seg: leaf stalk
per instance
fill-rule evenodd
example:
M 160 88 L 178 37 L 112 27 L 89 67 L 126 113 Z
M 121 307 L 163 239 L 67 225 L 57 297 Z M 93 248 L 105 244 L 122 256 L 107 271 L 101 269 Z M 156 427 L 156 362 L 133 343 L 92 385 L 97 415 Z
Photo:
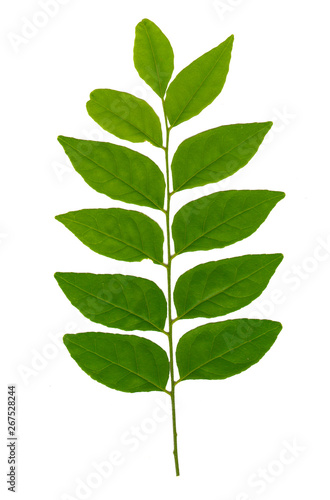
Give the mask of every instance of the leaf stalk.
M 166 219 L 167 256 L 168 260 L 167 265 L 168 304 L 168 312 L 169 330 L 168 334 L 169 344 L 170 368 L 170 376 L 171 388 L 170 392 L 172 411 L 173 444 L 174 447 L 173 452 L 175 465 L 176 475 L 180 476 L 178 453 L 177 437 L 176 418 L 175 395 L 174 366 L 173 332 L 172 309 L 172 298 L 171 275 L 171 265 L 172 261 L 171 250 L 171 238 L 170 215 L 170 200 L 171 196 L 170 187 L 170 177 L 169 154 L 169 141 L 171 128 L 169 127 L 165 108 L 164 98 L 162 99 L 164 114 L 166 129 L 166 144 L 165 148 L 166 172 L 166 186 L 167 198 Z

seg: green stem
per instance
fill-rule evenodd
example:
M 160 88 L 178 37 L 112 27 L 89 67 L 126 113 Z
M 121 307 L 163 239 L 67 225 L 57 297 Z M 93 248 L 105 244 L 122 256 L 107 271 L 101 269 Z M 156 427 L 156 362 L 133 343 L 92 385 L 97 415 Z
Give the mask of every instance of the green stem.
M 168 334 L 169 344 L 170 366 L 170 374 L 171 388 L 170 393 L 172 408 L 173 439 L 174 448 L 173 450 L 175 465 L 176 475 L 180 476 L 178 454 L 177 437 L 176 420 L 175 397 L 174 365 L 173 339 L 172 330 L 173 332 L 172 311 L 172 300 L 171 277 L 171 263 L 172 259 L 171 252 L 171 239 L 170 216 L 170 200 L 171 196 L 170 189 L 170 178 L 169 155 L 169 143 L 170 129 L 168 125 L 164 102 L 163 99 L 163 105 L 166 128 L 166 147 L 164 148 L 165 152 L 166 166 L 166 181 L 167 197 L 166 220 L 167 244 L 167 254 L 168 258 L 167 269 L 168 297 L 168 312 L 169 330 Z

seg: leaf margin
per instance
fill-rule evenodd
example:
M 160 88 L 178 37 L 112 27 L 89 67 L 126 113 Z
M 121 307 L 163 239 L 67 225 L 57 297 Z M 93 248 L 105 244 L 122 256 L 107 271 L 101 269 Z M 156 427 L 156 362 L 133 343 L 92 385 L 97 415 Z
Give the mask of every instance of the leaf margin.
M 133 394 L 131 393 L 161 391 L 167 393 L 166 387 L 169 377 L 169 370 L 170 366 L 167 354 L 165 350 L 157 344 L 146 338 L 133 335 L 119 334 L 100 332 L 80 332 L 82 333 L 69 334 L 65 334 L 63 338 L 63 342 L 71 357 L 76 363 L 80 369 L 94 380 L 109 388 L 123 392 Z M 108 339 L 118 340 L 121 342 L 131 342 L 132 340 L 156 349 L 161 356 L 166 357 L 168 365 L 168 372 L 166 381 L 163 387 L 161 385 L 157 385 L 153 382 L 121 365 L 118 363 L 114 363 L 144 380 L 155 387 L 156 389 L 129 390 L 125 390 L 110 386 L 91 374 L 87 372 L 75 358 L 67 345 L 69 342 L 82 348 L 83 347 L 70 339 L 76 339 L 83 335 L 89 335 L 87 334 L 97 335 L 101 335 Z M 90 351 L 97 356 L 102 357 L 92 351 Z

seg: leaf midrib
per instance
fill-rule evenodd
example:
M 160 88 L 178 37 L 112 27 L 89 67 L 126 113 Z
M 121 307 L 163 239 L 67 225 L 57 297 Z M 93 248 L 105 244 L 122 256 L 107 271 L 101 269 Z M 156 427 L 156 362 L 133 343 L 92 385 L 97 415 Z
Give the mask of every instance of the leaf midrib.
M 218 63 L 223 53 L 227 47 L 227 45 L 225 45 L 222 50 L 215 63 L 202 81 L 201 83 L 196 90 L 192 95 L 185 106 L 171 125 L 173 128 L 181 116 L 187 108 L 196 95 L 202 87 L 205 82 L 209 77 Z M 197 61 L 195 60 L 191 65 L 192 64 Z
M 117 117 L 121 120 L 129 124 L 143 135 L 148 138 L 151 143 L 155 144 L 162 149 L 163 145 L 159 143 L 156 139 L 154 139 L 151 137 L 145 132 L 132 123 L 128 120 L 123 118 L 112 110 L 110 109 L 106 106 L 98 101 L 95 97 L 91 97 L 90 101 L 93 101 L 106 110 Z M 146 102 L 147 106 L 149 105 Z M 151 109 L 153 112 L 152 108 Z
M 126 367 L 122 365 L 117 362 L 112 361 L 109 359 L 91 350 L 86 348 L 86 347 L 79 344 L 70 340 L 71 343 L 78 346 L 78 347 L 82 348 L 86 351 L 91 353 L 111 363 L 109 366 L 111 366 L 111 364 L 114 364 L 120 367 L 137 376 L 143 380 L 147 382 L 161 390 L 161 391 L 166 392 L 165 388 L 161 388 L 163 387 L 157 385 L 156 383 L 152 382 L 143 376 Z M 135 353 L 135 348 L 134 351 Z
M 247 209 L 240 212 L 238 212 L 233 216 L 223 221 L 207 231 L 204 232 L 199 236 L 190 242 L 178 252 L 175 254 L 178 255 L 182 253 L 188 248 L 193 245 L 196 241 L 205 237 L 205 235 L 219 228 L 231 220 L 234 219 L 239 216 L 264 204 L 272 201 L 275 199 L 280 198 L 280 196 L 275 196 L 272 198 L 270 198 L 259 203 Z
M 120 242 L 136 250 L 149 259 L 153 260 L 159 264 L 164 264 L 157 259 L 146 253 L 142 250 L 129 243 L 126 241 L 120 239 L 111 234 L 107 233 L 104 232 L 98 229 L 83 223 L 79 221 L 73 220 L 68 218 L 66 219 L 74 223 L 88 228 L 103 235 Z
M 123 179 L 112 172 L 110 172 L 107 168 L 100 164 L 95 160 L 83 153 L 77 148 L 71 145 L 70 142 L 66 141 L 61 138 L 62 143 L 63 142 L 77 152 L 82 156 L 90 161 L 118 180 L 122 182 L 126 185 L 131 189 L 132 189 L 138 193 L 147 200 L 148 200 L 156 207 L 163 212 L 163 208 L 162 208 L 154 201 L 136 188 L 135 186 L 131 185 Z M 155 163 L 155 165 L 160 172 L 161 174 L 161 172 L 159 168 Z
M 237 281 L 223 290 L 220 291 L 205 298 L 205 300 L 202 300 L 197 303 L 192 307 L 186 311 L 181 315 L 177 317 L 175 321 L 179 320 L 183 318 L 190 312 L 198 307 L 202 304 L 217 296 L 218 295 L 220 295 L 239 283 L 247 279 L 248 279 L 255 274 L 261 271 L 280 258 L 276 258 L 271 261 L 270 261 L 265 265 L 259 268 L 255 271 L 249 275 L 248 275 Z
M 269 330 L 268 330 L 260 335 L 257 336 L 252 339 L 248 340 L 244 342 L 238 346 L 228 350 L 228 351 L 224 352 L 220 355 L 215 356 L 215 357 L 210 359 L 204 363 L 203 363 L 189 372 L 183 377 L 180 377 L 180 378 L 177 383 L 185 379 L 192 373 L 198 370 L 204 366 L 219 358 L 222 358 L 227 354 L 240 348 L 248 343 L 252 342 L 255 340 L 276 330 L 279 327 L 275 327 Z M 239 364 L 244 364 L 242 363 L 236 363 Z
M 192 179 L 195 177 L 202 171 L 209 168 L 210 166 L 219 161 L 219 160 L 227 155 L 234 150 L 239 147 L 243 144 L 248 141 L 252 138 L 257 135 L 264 130 L 268 126 L 265 126 L 261 128 L 256 132 L 255 132 L 250 136 L 247 137 L 242 141 L 226 151 L 214 160 L 208 164 L 204 166 L 198 170 L 190 177 L 173 191 L 173 193 L 177 192 Z M 189 139 L 186 140 L 189 141 Z
M 145 30 L 149 43 L 156 70 L 159 88 L 159 90 L 162 98 L 163 95 L 161 83 L 158 66 L 157 63 L 151 40 L 147 27 L 145 23 L 143 23 L 143 26 Z
M 103 299 L 92 293 L 67 280 L 64 279 L 63 276 L 57 276 L 68 284 L 89 295 L 95 298 L 100 301 L 112 306 L 116 308 L 124 311 L 138 318 L 146 323 L 148 323 L 153 326 L 156 330 L 157 331 L 163 332 L 163 330 L 157 326 L 148 319 L 146 319 L 131 311 L 113 303 Z

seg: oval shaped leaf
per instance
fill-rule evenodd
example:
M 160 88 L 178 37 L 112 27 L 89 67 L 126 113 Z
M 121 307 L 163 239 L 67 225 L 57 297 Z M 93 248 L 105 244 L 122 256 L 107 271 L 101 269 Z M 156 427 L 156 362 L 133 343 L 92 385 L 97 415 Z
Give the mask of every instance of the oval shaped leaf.
M 142 213 L 115 208 L 109 209 L 89 209 L 74 211 L 54 217 L 62 223 L 86 245 L 94 251 L 100 254 L 114 259 L 131 262 L 138 262 L 144 259 L 150 259 L 159 264 L 163 264 L 163 249 L 164 237 L 163 232 L 157 223 Z
M 203 132 L 184 141 L 179 147 L 174 155 L 172 163 L 173 185 L 174 192 L 195 187 L 217 182 L 232 175 L 247 164 L 257 151 L 265 136 L 272 126 L 272 122 L 267 122 L 263 123 L 237 124 L 223 126 Z
M 59 135 L 58 140 L 70 159 L 74 168 L 93 189 L 114 199 L 129 203 L 150 207 L 156 209 L 163 210 L 165 193 L 165 182 L 163 174 L 155 163 L 147 157 L 128 148 L 104 142 L 82 140 Z
M 180 72 L 170 85 L 166 97 L 166 110 L 170 124 L 173 127 L 197 115 L 206 107 L 213 102 L 215 98 L 219 95 L 224 85 L 229 68 L 234 37 L 232 35 L 221 44 L 200 57 Z
M 117 328 L 128 331 L 133 330 L 148 330 L 163 331 L 167 314 L 164 294 L 154 282 L 144 279 L 131 276 L 99 274 L 83 273 L 55 273 L 56 280 L 64 293 L 70 301 L 84 316 L 93 321 L 109 327 Z
M 162 148 L 162 132 L 159 118 L 149 104 L 143 100 L 130 94 L 109 89 L 96 89 L 90 95 L 90 99 L 87 103 L 87 110 L 92 119 L 104 129 L 121 139 L 127 140 L 135 143 L 147 141 L 158 147 Z
M 238 319 L 201 326 L 185 334 L 179 341 L 176 352 L 176 357 L 180 375 L 180 381 L 192 379 L 200 379 L 215 380 L 224 379 L 240 373 L 259 361 L 271 347 L 275 341 L 282 328 L 280 323 L 267 320 L 247 319 Z
M 264 190 L 242 190 L 240 191 L 225 191 L 206 196 L 191 202 L 181 208 L 174 217 L 172 228 L 176 254 L 200 250 L 207 250 L 225 247 L 250 236 L 264 221 L 275 206 L 285 195 L 284 193 Z
M 94 332 L 67 334 L 63 337 L 64 343 L 73 359 L 75 360 L 82 370 L 95 380 L 113 389 L 128 393 L 158 391 L 165 391 L 169 373 L 169 362 L 166 352 L 156 344 L 146 339 L 137 336 Z
M 199 265 L 185 273 L 178 280 L 174 292 L 174 300 L 178 316 L 177 319 L 184 319 L 202 317 L 210 318 L 225 315 L 246 306 L 258 297 L 266 287 L 270 279 L 283 258 L 283 254 L 262 254 L 260 255 L 247 255 Z
M 163 98 L 172 75 L 174 67 L 174 55 L 173 50 L 169 41 L 162 31 L 152 22 L 147 19 L 143 19 L 136 27 L 136 34 L 134 46 L 134 64 L 141 78 L 157 93 L 159 97 Z

